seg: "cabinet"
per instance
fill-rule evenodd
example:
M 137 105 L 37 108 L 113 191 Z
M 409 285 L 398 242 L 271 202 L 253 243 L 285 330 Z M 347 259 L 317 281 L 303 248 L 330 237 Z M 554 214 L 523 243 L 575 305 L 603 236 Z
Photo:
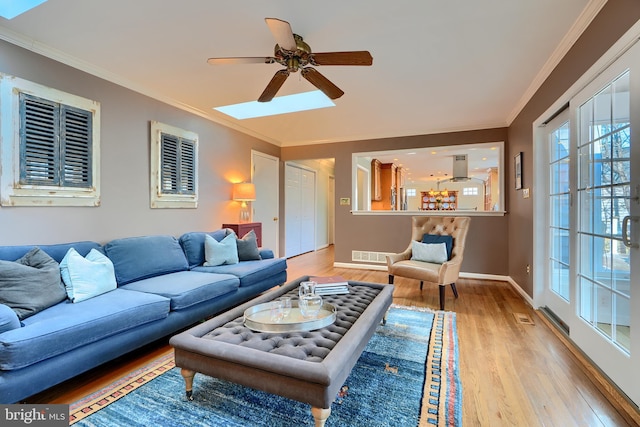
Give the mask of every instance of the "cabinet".
M 448 191 L 445 190 L 441 191 L 421 191 L 421 210 L 442 210 L 449 211 L 457 209 L 458 201 L 458 191 Z
M 396 183 L 397 166 L 392 163 L 382 163 L 380 166 L 379 180 L 380 178 L 380 200 L 373 200 L 371 206 L 373 210 L 391 210 L 396 209 L 397 192 Z
M 256 233 L 258 247 L 262 247 L 262 224 L 258 222 L 254 223 L 240 223 L 222 224 L 222 228 L 228 228 L 233 230 L 239 238 L 242 238 L 244 235 L 252 230 Z
M 381 192 L 381 162 L 375 158 L 371 162 L 371 201 L 379 201 L 382 199 Z

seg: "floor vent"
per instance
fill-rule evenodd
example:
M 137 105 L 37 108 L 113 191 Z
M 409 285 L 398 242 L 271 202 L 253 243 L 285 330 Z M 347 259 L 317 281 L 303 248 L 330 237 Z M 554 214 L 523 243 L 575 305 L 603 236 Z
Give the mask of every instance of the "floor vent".
M 366 251 L 358 251 L 354 250 L 352 253 L 352 261 L 366 262 L 371 263 L 375 263 L 386 264 L 386 256 L 391 254 L 389 253 L 376 252 Z
M 513 313 L 517 323 L 527 325 L 535 325 L 535 324 L 532 318 L 528 314 L 524 313 Z

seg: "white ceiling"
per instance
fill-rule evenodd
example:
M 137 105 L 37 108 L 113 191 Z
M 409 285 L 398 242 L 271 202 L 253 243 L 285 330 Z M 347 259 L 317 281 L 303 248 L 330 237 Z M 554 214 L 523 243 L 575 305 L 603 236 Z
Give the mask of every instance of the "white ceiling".
M 165 1 L 151 0 L 49 0 L 42 5 L 11 20 L 0 19 L 1 38 L 281 146 L 423 134 L 507 126 L 606 0 L 352 0 L 294 1 L 278 0 Z M 374 58 L 372 67 L 323 66 L 317 69 L 345 92 L 333 108 L 238 121 L 211 109 L 218 106 L 255 100 L 280 66 L 276 64 L 256 64 L 212 66 L 206 63 L 208 57 L 272 55 L 275 42 L 263 18 L 274 17 L 289 21 L 292 27 L 317 52 L 369 50 Z M 291 75 L 277 95 L 291 94 L 315 89 L 297 73 Z

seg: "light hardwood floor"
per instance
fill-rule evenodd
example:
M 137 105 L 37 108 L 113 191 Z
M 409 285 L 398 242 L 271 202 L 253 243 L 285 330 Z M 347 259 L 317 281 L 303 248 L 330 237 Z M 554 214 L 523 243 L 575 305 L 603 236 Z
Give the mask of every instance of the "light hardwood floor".
M 445 309 L 456 312 L 459 341 L 460 373 L 463 391 L 463 426 L 633 426 L 638 425 L 630 416 L 617 410 L 615 403 L 610 403 L 592 380 L 591 371 L 585 368 L 563 342 L 531 307 L 506 282 L 464 279 L 457 281 L 459 298 L 455 299 L 448 287 Z M 26 400 L 31 403 L 71 403 L 145 365 L 155 358 L 172 351 L 165 339 Z M 326 249 L 288 259 L 288 275 L 290 280 L 305 275 L 340 275 L 351 280 L 387 283 L 387 272 L 381 271 L 333 268 L 333 248 Z M 438 288 L 425 284 L 423 291 L 419 291 L 419 283 L 414 280 L 395 278 L 394 304 L 438 308 Z

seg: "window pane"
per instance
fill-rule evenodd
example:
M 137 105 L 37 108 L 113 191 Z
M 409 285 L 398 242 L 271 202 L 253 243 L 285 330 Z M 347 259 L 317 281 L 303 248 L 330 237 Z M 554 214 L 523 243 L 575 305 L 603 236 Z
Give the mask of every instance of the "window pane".
M 615 342 L 628 352 L 630 352 L 631 337 L 630 318 L 630 301 L 628 297 L 623 297 L 618 295 L 614 295 L 616 319 L 615 338 Z
M 569 266 L 553 261 L 551 262 L 552 286 L 552 290 L 564 299 L 569 301 Z
M 630 120 L 630 108 L 629 85 L 629 72 L 627 71 L 613 83 L 613 121 L 615 129 L 628 125 Z
M 569 123 L 567 122 L 555 131 L 551 136 L 552 139 L 551 144 L 551 161 L 553 162 L 565 158 L 569 156 Z
M 553 259 L 561 262 L 569 266 L 570 259 L 569 258 L 569 231 L 560 229 L 551 229 L 552 239 L 551 255 Z
M 597 139 L 611 132 L 612 99 L 611 94 L 612 91 L 611 86 L 608 86 L 594 97 L 593 120 L 592 126 L 593 132 L 593 139 Z
M 597 329 L 604 333 L 607 337 L 611 338 L 612 334 L 612 295 L 609 290 L 596 285 L 595 290 L 595 300 L 597 303 L 595 306 L 595 317 Z
M 580 296 L 579 300 L 580 302 L 580 316 L 585 320 L 591 324 L 593 324 L 593 318 L 592 305 L 591 303 L 593 299 L 593 287 L 592 282 L 585 278 L 583 276 L 580 280 L 580 289 L 579 287 Z

